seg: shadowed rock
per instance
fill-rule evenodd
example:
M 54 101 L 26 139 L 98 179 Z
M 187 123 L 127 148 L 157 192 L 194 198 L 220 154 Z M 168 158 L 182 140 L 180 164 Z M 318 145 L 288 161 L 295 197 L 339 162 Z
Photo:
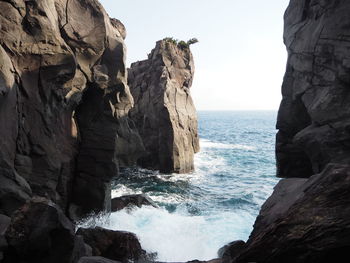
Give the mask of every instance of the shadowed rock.
M 345 0 L 336 1 L 304 0 L 300 1 L 291 0 L 285 15 L 284 40 L 288 51 L 288 59 L 287 68 L 282 87 L 282 93 L 283 97 L 279 111 L 277 125 L 279 131 L 276 143 L 276 152 L 278 171 L 278 177 L 309 177 L 313 174 L 321 172 L 326 165 L 331 162 L 342 163 L 349 163 L 350 149 L 349 116 L 350 96 L 348 89 L 350 82 L 350 55 L 349 50 L 350 42 L 348 25 L 350 21 L 348 14 L 350 7 L 350 2 Z
M 158 42 L 152 51 L 147 60 L 137 62 L 132 64 L 129 70 L 129 77 L 128 82 L 135 101 L 135 107 L 130 111 L 130 115 L 134 122 L 140 134 L 147 152 L 146 156 L 140 159 L 139 163 L 144 167 L 152 169 L 158 169 L 162 172 L 168 173 L 172 172 L 183 173 L 189 172 L 193 170 L 193 163 L 194 153 L 199 152 L 199 145 L 197 129 L 197 114 L 190 93 L 194 72 L 194 67 L 193 58 L 189 48 L 180 49 L 176 44 L 164 40 Z
M 240 240 L 236 241 L 231 242 L 223 247 L 219 249 L 218 254 L 219 258 L 221 258 L 223 263 L 228 263 L 230 262 L 240 254 L 245 247 L 246 243 L 244 241 Z
M 135 234 L 129 232 L 117 231 L 109 230 L 98 227 L 93 229 L 89 229 L 79 228 L 77 234 L 83 236 L 86 243 L 91 246 L 92 250 L 92 254 L 95 256 L 101 256 L 106 258 L 123 262 L 127 262 L 129 260 L 135 260 L 142 259 L 146 254 L 142 248 Z
M 350 168 L 349 164 L 350 148 L 349 117 L 350 95 L 348 91 L 350 83 L 350 57 L 349 18 L 350 1 L 291 0 L 285 15 L 284 39 L 288 52 L 288 62 L 282 88 L 282 100 L 278 115 L 277 126 L 279 130 L 276 139 L 277 175 L 285 178 L 276 186 L 272 195 L 262 207 L 246 246 L 240 254 L 233 262 L 240 263 L 253 262 L 284 263 L 306 262 L 311 263 L 342 262 L 347 257 L 350 246 L 350 191 Z
M 153 201 L 153 200 L 144 194 L 137 194 L 133 195 L 130 195 L 118 197 L 111 200 L 111 211 L 114 212 L 121 210 L 127 207 L 131 207 L 136 206 L 140 208 L 145 205 L 148 206 L 152 206 L 156 208 L 158 208 L 158 207 Z
M 284 262 L 288 263 L 297 262 L 341 262 L 348 254 L 350 247 L 350 222 L 349 218 L 350 210 L 349 202 L 350 198 L 350 193 L 348 190 L 350 186 L 350 165 L 330 164 L 322 173 L 312 176 L 304 185 L 293 204 L 282 215 L 278 217 L 268 225 L 260 223 L 258 217 L 255 228 L 247 243 L 247 247 L 234 262 Z M 256 228 L 262 224 L 265 228 Z M 264 215 L 264 210 L 260 213 Z
M 42 198 L 35 198 L 26 204 L 13 215 L 11 223 L 6 232 L 6 237 L 8 244 L 8 248 L 5 254 L 4 263 L 17 262 L 60 263 L 64 262 L 71 263 L 75 263 L 82 256 L 90 255 L 88 249 L 83 250 L 79 247 L 85 246 L 83 239 L 75 236 L 74 231 L 74 226 L 59 208 L 50 201 Z

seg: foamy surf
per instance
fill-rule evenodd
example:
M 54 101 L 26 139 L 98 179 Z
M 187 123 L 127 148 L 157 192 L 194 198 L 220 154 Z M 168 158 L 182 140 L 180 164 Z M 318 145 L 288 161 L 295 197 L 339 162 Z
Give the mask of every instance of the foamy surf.
M 215 215 L 205 216 L 193 216 L 187 213 L 185 209 L 179 210 L 174 213 L 170 213 L 163 208 L 143 207 L 130 210 L 125 209 L 107 216 L 85 222 L 81 226 L 85 227 L 91 224 L 114 230 L 130 231 L 136 233 L 143 248 L 150 253 L 157 252 L 157 260 L 162 261 L 173 261 L 183 262 L 195 259 L 202 260 L 206 260 L 217 257 L 217 250 L 228 242 L 238 239 L 246 239 L 251 229 L 254 219 L 250 214 L 242 212 L 238 213 L 232 212 L 227 212 Z
M 230 149 L 243 150 L 252 151 L 256 150 L 256 147 L 247 145 L 237 144 L 231 144 L 216 142 L 214 142 L 209 140 L 203 139 L 201 140 L 200 141 L 200 145 L 202 149 L 210 148 L 215 149 Z
M 273 129 L 275 117 L 271 115 L 260 115 L 262 119 L 254 118 L 254 122 L 249 121 L 252 113 L 247 115 L 234 113 L 200 113 L 201 150 L 195 157 L 195 172 L 187 174 L 169 174 L 165 175 L 158 172 L 134 167 L 122 171 L 121 176 L 114 181 L 112 196 L 117 197 L 125 195 L 145 193 L 161 208 L 146 207 L 124 210 L 105 216 L 91 217 L 81 225 L 86 226 L 101 226 L 106 228 L 133 232 L 139 237 L 142 247 L 149 252 L 158 252 L 158 261 L 181 262 L 197 259 L 202 260 L 209 260 L 216 257 L 218 249 L 229 242 L 240 239 L 246 240 L 251 232 L 254 221 L 264 200 L 271 194 L 273 187 L 279 179 L 275 178 L 274 143 L 275 130 Z M 231 120 L 236 117 L 236 121 Z

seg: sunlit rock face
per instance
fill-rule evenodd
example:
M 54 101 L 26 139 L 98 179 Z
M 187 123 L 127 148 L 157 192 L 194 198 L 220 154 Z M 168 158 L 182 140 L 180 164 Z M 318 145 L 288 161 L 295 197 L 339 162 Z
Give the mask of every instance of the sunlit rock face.
M 284 39 L 288 52 L 287 68 L 282 88 L 283 97 L 278 115 L 277 126 L 279 130 L 276 142 L 277 172 L 279 177 L 284 177 L 276 187 L 272 195 L 263 206 L 255 223 L 253 231 L 243 250 L 231 258 L 231 262 L 291 262 L 341 262 L 347 255 L 350 248 L 350 226 L 349 193 L 350 172 L 349 159 L 350 148 L 349 117 L 350 95 L 348 91 L 350 86 L 350 26 L 350 2 L 344 0 L 334 1 L 292 0 L 285 14 L 285 26 Z
M 135 101 L 135 106 L 130 112 L 130 116 L 135 123 L 144 143 L 147 153 L 139 162 L 142 166 L 153 169 L 158 169 L 162 172 L 170 172 L 185 173 L 194 170 L 193 158 L 195 153 L 199 151 L 199 144 L 197 128 L 197 114 L 190 93 L 194 72 L 194 66 L 192 54 L 189 48 L 180 48 L 174 43 L 163 40 L 158 42 L 150 54 L 147 60 L 133 63 L 129 71 L 129 85 Z
M 13 207 L 1 203 L 0 211 L 9 214 L 32 194 L 48 197 L 66 209 L 71 201 L 75 204 L 73 208 L 83 213 L 108 209 L 110 201 L 110 179 L 117 174 L 118 159 L 124 152 L 133 153 L 131 148 L 134 141 L 140 143 L 140 139 L 128 120 L 127 114 L 134 102 L 128 88 L 125 64 L 124 26 L 116 19 L 111 20 L 97 0 L 45 0 L 31 1 L 17 0 L 15 1 L 0 1 L 0 173 L 1 181 L 6 180 L 6 184 L 0 186 L 0 198 L 6 198 L 13 203 Z M 120 136 L 126 141 L 121 148 Z M 125 157 L 123 162 L 133 162 Z

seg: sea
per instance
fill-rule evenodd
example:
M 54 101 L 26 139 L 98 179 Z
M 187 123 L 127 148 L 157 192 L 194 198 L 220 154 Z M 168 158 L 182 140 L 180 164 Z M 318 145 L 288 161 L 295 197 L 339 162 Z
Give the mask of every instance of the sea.
M 275 176 L 276 170 L 274 148 L 276 131 L 275 127 L 276 117 L 276 111 L 198 111 L 200 143 L 201 150 L 195 157 L 195 172 L 187 174 L 165 174 L 135 167 L 122 170 L 121 174 L 113 183 L 112 197 L 116 197 L 124 195 L 144 193 L 150 197 L 160 208 L 145 206 L 141 208 L 126 209 L 107 215 L 101 215 L 90 218 L 83 222 L 81 226 L 101 226 L 109 229 L 130 231 L 137 235 L 143 248 L 150 253 L 157 253 L 156 261 L 183 262 L 196 259 L 201 260 L 209 260 L 217 257 L 218 249 L 230 242 L 236 240 L 247 240 L 262 204 L 271 194 L 278 180 Z

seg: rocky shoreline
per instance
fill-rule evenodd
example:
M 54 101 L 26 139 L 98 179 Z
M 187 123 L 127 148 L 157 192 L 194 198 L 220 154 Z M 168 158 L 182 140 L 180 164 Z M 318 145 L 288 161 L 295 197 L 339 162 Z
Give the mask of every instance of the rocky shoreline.
M 135 164 L 168 173 L 185 173 L 193 170 L 193 156 L 199 149 L 196 112 L 190 94 L 194 71 L 193 58 L 189 47 L 175 42 L 168 38 L 158 42 L 146 61 L 135 62 L 128 71 L 125 65 L 126 49 L 125 45 L 126 29 L 119 20 L 110 18 L 97 0 L 0 0 L 0 263 L 68 263 L 147 262 L 154 261 L 154 255 L 147 255 L 134 234 L 97 228 L 75 230 L 75 222 L 92 213 L 116 211 L 129 206 L 155 205 L 145 196 L 128 196 L 111 200 L 111 179 L 118 175 L 119 167 L 127 167 Z M 278 116 L 276 145 L 277 175 L 283 178 L 262 208 L 248 241 L 234 241 L 218 251 L 220 258 L 209 262 L 341 262 L 350 247 L 350 217 L 349 120 L 348 115 L 350 72 L 349 41 L 350 5 L 347 1 L 291 0 L 285 15 L 284 39 L 288 50 L 288 64 L 282 88 L 283 97 Z

